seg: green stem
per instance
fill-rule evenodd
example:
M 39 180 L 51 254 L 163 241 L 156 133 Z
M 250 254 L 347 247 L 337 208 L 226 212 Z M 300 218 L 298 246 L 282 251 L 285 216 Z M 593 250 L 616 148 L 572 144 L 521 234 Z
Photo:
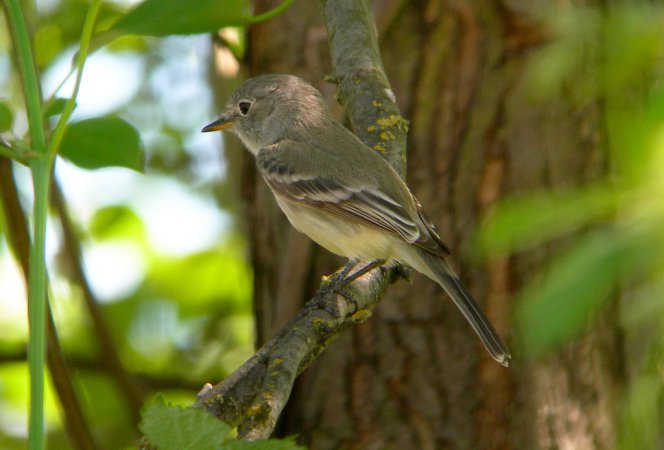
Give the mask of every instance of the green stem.
M 281 13 L 287 9 L 292 4 L 294 0 L 284 0 L 280 5 L 276 7 L 269 11 L 257 16 L 250 16 L 246 18 L 248 23 L 257 23 L 265 21 L 270 19 Z
M 54 158 L 63 136 L 67 121 L 73 111 L 95 18 L 99 8 L 100 0 L 93 1 L 86 18 L 81 39 L 81 45 L 76 64 L 78 72 L 74 93 L 67 103 L 47 150 L 41 104 L 41 93 L 26 23 L 18 0 L 3 0 L 12 35 L 19 70 L 22 81 L 29 126 L 33 158 L 30 165 L 32 174 L 34 198 L 32 243 L 30 250 L 28 289 L 28 317 L 30 329 L 28 348 L 28 361 L 30 377 L 29 448 L 33 450 L 41 450 L 45 448 L 44 433 L 44 385 L 46 310 L 46 285 L 45 238 L 50 181 Z
M 58 86 L 54 90 L 50 97 L 43 102 L 43 110 L 48 112 L 49 107 L 54 103 L 57 98 L 58 93 L 64 86 L 70 78 L 76 71 L 76 66 L 72 65 L 69 72 L 67 74 L 61 81 Z
M 45 247 L 46 203 L 48 196 L 48 180 L 50 173 L 49 161 L 46 157 L 46 146 L 40 100 L 40 89 L 30 43 L 30 39 L 24 17 L 18 0 L 4 0 L 5 8 L 13 39 L 17 62 L 22 82 L 28 118 L 32 150 L 36 155 L 31 165 L 34 195 L 34 221 L 33 240 L 30 250 L 30 258 L 28 286 L 28 316 L 30 333 L 28 347 L 28 362 L 30 374 L 29 449 L 40 450 L 44 448 L 44 377 L 45 355 L 45 296 L 46 292 Z
M 0 143 L 0 155 L 10 159 L 18 162 L 23 165 L 27 165 L 27 159 L 25 158 L 13 149 L 5 146 Z
M 40 90 L 35 66 L 30 45 L 30 39 L 20 5 L 18 0 L 4 0 L 6 10 L 16 52 L 16 56 L 24 89 L 25 100 L 30 128 L 30 134 L 33 150 L 37 152 L 44 152 L 46 145 L 40 103 Z
M 34 201 L 33 217 L 34 216 L 32 244 L 30 250 L 28 308 L 28 314 L 30 329 L 28 356 L 31 384 L 29 432 L 29 449 L 38 450 L 44 449 L 44 367 L 45 363 L 46 293 L 45 240 L 47 213 L 46 202 L 48 202 L 51 167 L 48 159 L 42 153 L 31 165 L 33 183 Z
M 73 93 L 66 103 L 62 113 L 54 130 L 50 140 L 47 153 L 51 162 L 58 151 L 63 138 L 67 123 L 76 105 L 76 100 L 79 90 L 82 78 L 83 70 L 90 46 L 91 37 L 94 29 L 95 20 L 101 4 L 101 0 L 93 0 L 88 11 L 83 27 L 79 50 L 76 57 L 76 65 L 77 74 Z

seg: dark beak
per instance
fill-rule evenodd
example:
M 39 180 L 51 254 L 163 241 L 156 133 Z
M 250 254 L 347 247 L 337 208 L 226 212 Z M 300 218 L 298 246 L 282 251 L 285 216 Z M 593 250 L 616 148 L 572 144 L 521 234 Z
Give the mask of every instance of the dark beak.
M 222 117 L 204 127 L 201 131 L 204 132 L 221 131 L 226 130 L 232 127 L 234 123 L 234 120 L 222 116 Z

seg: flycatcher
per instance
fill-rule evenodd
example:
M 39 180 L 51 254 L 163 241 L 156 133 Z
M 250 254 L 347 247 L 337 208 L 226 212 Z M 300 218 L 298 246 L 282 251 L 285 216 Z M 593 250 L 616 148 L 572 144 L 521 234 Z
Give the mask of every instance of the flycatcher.
M 441 285 L 479 336 L 492 357 L 500 364 L 508 367 L 510 354 L 493 327 L 445 259 L 450 253 L 405 183 L 387 161 L 361 141 L 333 117 L 321 95 L 314 87 L 295 76 L 274 74 L 255 77 L 243 83 L 230 98 L 220 118 L 203 128 L 203 132 L 226 130 L 236 134 L 256 159 L 258 169 L 271 189 L 279 205 L 294 227 L 331 252 L 352 259 L 397 261 L 410 266 Z

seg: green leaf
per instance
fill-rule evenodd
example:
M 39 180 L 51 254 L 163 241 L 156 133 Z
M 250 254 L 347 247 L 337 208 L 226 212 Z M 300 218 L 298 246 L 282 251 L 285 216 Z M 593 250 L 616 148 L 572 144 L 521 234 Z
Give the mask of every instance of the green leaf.
M 234 441 L 222 446 L 222 450 L 306 450 L 306 447 L 298 446 L 295 442 L 295 437 L 289 437 L 284 439 L 254 440 L 256 441 Z
M 614 211 L 619 195 L 610 188 L 596 187 L 591 189 L 562 192 L 542 192 L 512 197 L 498 204 L 496 208 L 487 218 L 480 228 L 478 237 L 480 252 L 491 254 L 524 249 L 548 240 L 576 230 L 596 220 L 607 217 Z
M 161 36 L 177 34 L 192 34 L 214 32 L 226 26 L 241 26 L 251 20 L 249 4 L 248 0 L 145 0 L 125 15 L 114 25 L 114 29 L 130 33 L 142 35 Z
M 45 117 L 50 117 L 58 115 L 62 113 L 69 99 L 59 97 L 54 99 L 48 104 L 44 113 Z
M 249 0 L 145 0 L 118 20 L 111 30 L 115 31 L 142 35 L 158 36 L 207 33 L 216 31 L 222 28 L 232 26 L 242 26 L 267 20 L 288 9 L 294 0 L 285 0 L 274 8 L 258 16 L 251 16 Z
M 60 155 L 82 168 L 93 169 L 116 166 L 129 168 L 138 171 L 142 171 L 144 158 L 139 135 L 135 128 L 125 121 L 117 117 L 108 116 L 106 117 L 89 119 L 70 124 L 67 128 L 62 142 Z
M 535 356 L 555 348 L 581 329 L 598 309 L 623 276 L 634 273 L 651 261 L 657 246 L 653 246 L 651 237 L 647 237 L 620 229 L 598 231 L 582 239 L 560 257 L 556 259 L 541 281 L 532 283 L 525 289 L 517 309 L 517 324 L 522 336 L 525 353 Z
M 10 130 L 13 122 L 13 115 L 11 110 L 9 106 L 4 102 L 0 102 L 0 132 L 4 132 Z
M 622 104 L 608 105 L 607 112 L 607 130 L 611 143 L 611 159 L 614 163 L 615 171 L 621 179 L 632 185 L 637 185 L 643 183 L 645 178 L 652 174 L 652 169 L 657 167 L 656 162 L 652 159 L 657 157 L 658 150 L 661 146 L 662 128 L 664 121 L 664 90 L 663 86 L 657 86 L 648 92 L 644 104 L 629 107 Z
M 230 427 L 203 410 L 170 405 L 166 405 L 162 397 L 158 396 L 155 401 L 147 405 L 142 411 L 142 420 L 139 426 L 140 430 L 148 439 L 153 444 L 160 450 L 217 450 L 228 438 Z
M 146 286 L 153 295 L 163 296 L 173 299 L 182 304 L 183 313 L 193 312 L 198 315 L 210 308 L 210 302 L 218 302 L 221 298 L 225 309 L 236 312 L 243 309 L 244 302 L 250 297 L 251 285 L 250 271 L 244 259 L 229 252 L 220 253 L 218 249 L 211 249 L 184 257 L 174 258 L 164 257 L 158 258 L 149 273 Z M 193 291 L 190 286 L 197 286 Z
M 90 221 L 89 230 L 92 236 L 98 239 L 128 238 L 130 237 L 136 240 L 143 240 L 146 234 L 144 225 L 140 217 L 131 209 L 125 205 L 110 205 L 97 210 Z
M 661 427 L 662 419 L 661 401 L 662 395 L 662 385 L 660 376 L 642 375 L 629 383 L 629 390 L 623 403 L 618 409 L 620 416 L 620 440 L 622 445 L 617 448 L 628 449 L 662 449 Z M 659 373 L 656 369 L 653 373 Z

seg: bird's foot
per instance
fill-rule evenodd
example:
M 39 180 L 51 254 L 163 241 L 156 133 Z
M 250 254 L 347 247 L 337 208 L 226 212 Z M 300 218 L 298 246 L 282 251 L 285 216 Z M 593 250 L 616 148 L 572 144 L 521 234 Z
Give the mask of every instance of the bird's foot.
M 350 275 L 348 275 L 350 268 L 354 268 L 357 262 L 352 260 L 352 264 L 349 263 L 342 272 L 343 276 L 340 281 L 341 286 L 345 286 L 351 283 L 362 276 L 374 269 L 383 265 L 386 261 L 383 259 L 378 259 L 370 262 L 360 269 Z
M 355 259 L 351 259 L 342 270 L 337 272 L 330 277 L 321 289 L 317 296 L 319 300 L 316 306 L 321 307 L 326 310 L 329 310 L 329 306 L 326 300 L 328 294 L 333 293 L 341 296 L 347 300 L 351 304 L 356 305 L 356 301 L 352 294 L 345 288 L 354 281 L 374 269 L 383 265 L 386 260 L 375 260 L 370 262 L 355 272 L 351 272 L 357 265 L 359 261 Z M 327 311 L 332 313 L 334 311 Z

